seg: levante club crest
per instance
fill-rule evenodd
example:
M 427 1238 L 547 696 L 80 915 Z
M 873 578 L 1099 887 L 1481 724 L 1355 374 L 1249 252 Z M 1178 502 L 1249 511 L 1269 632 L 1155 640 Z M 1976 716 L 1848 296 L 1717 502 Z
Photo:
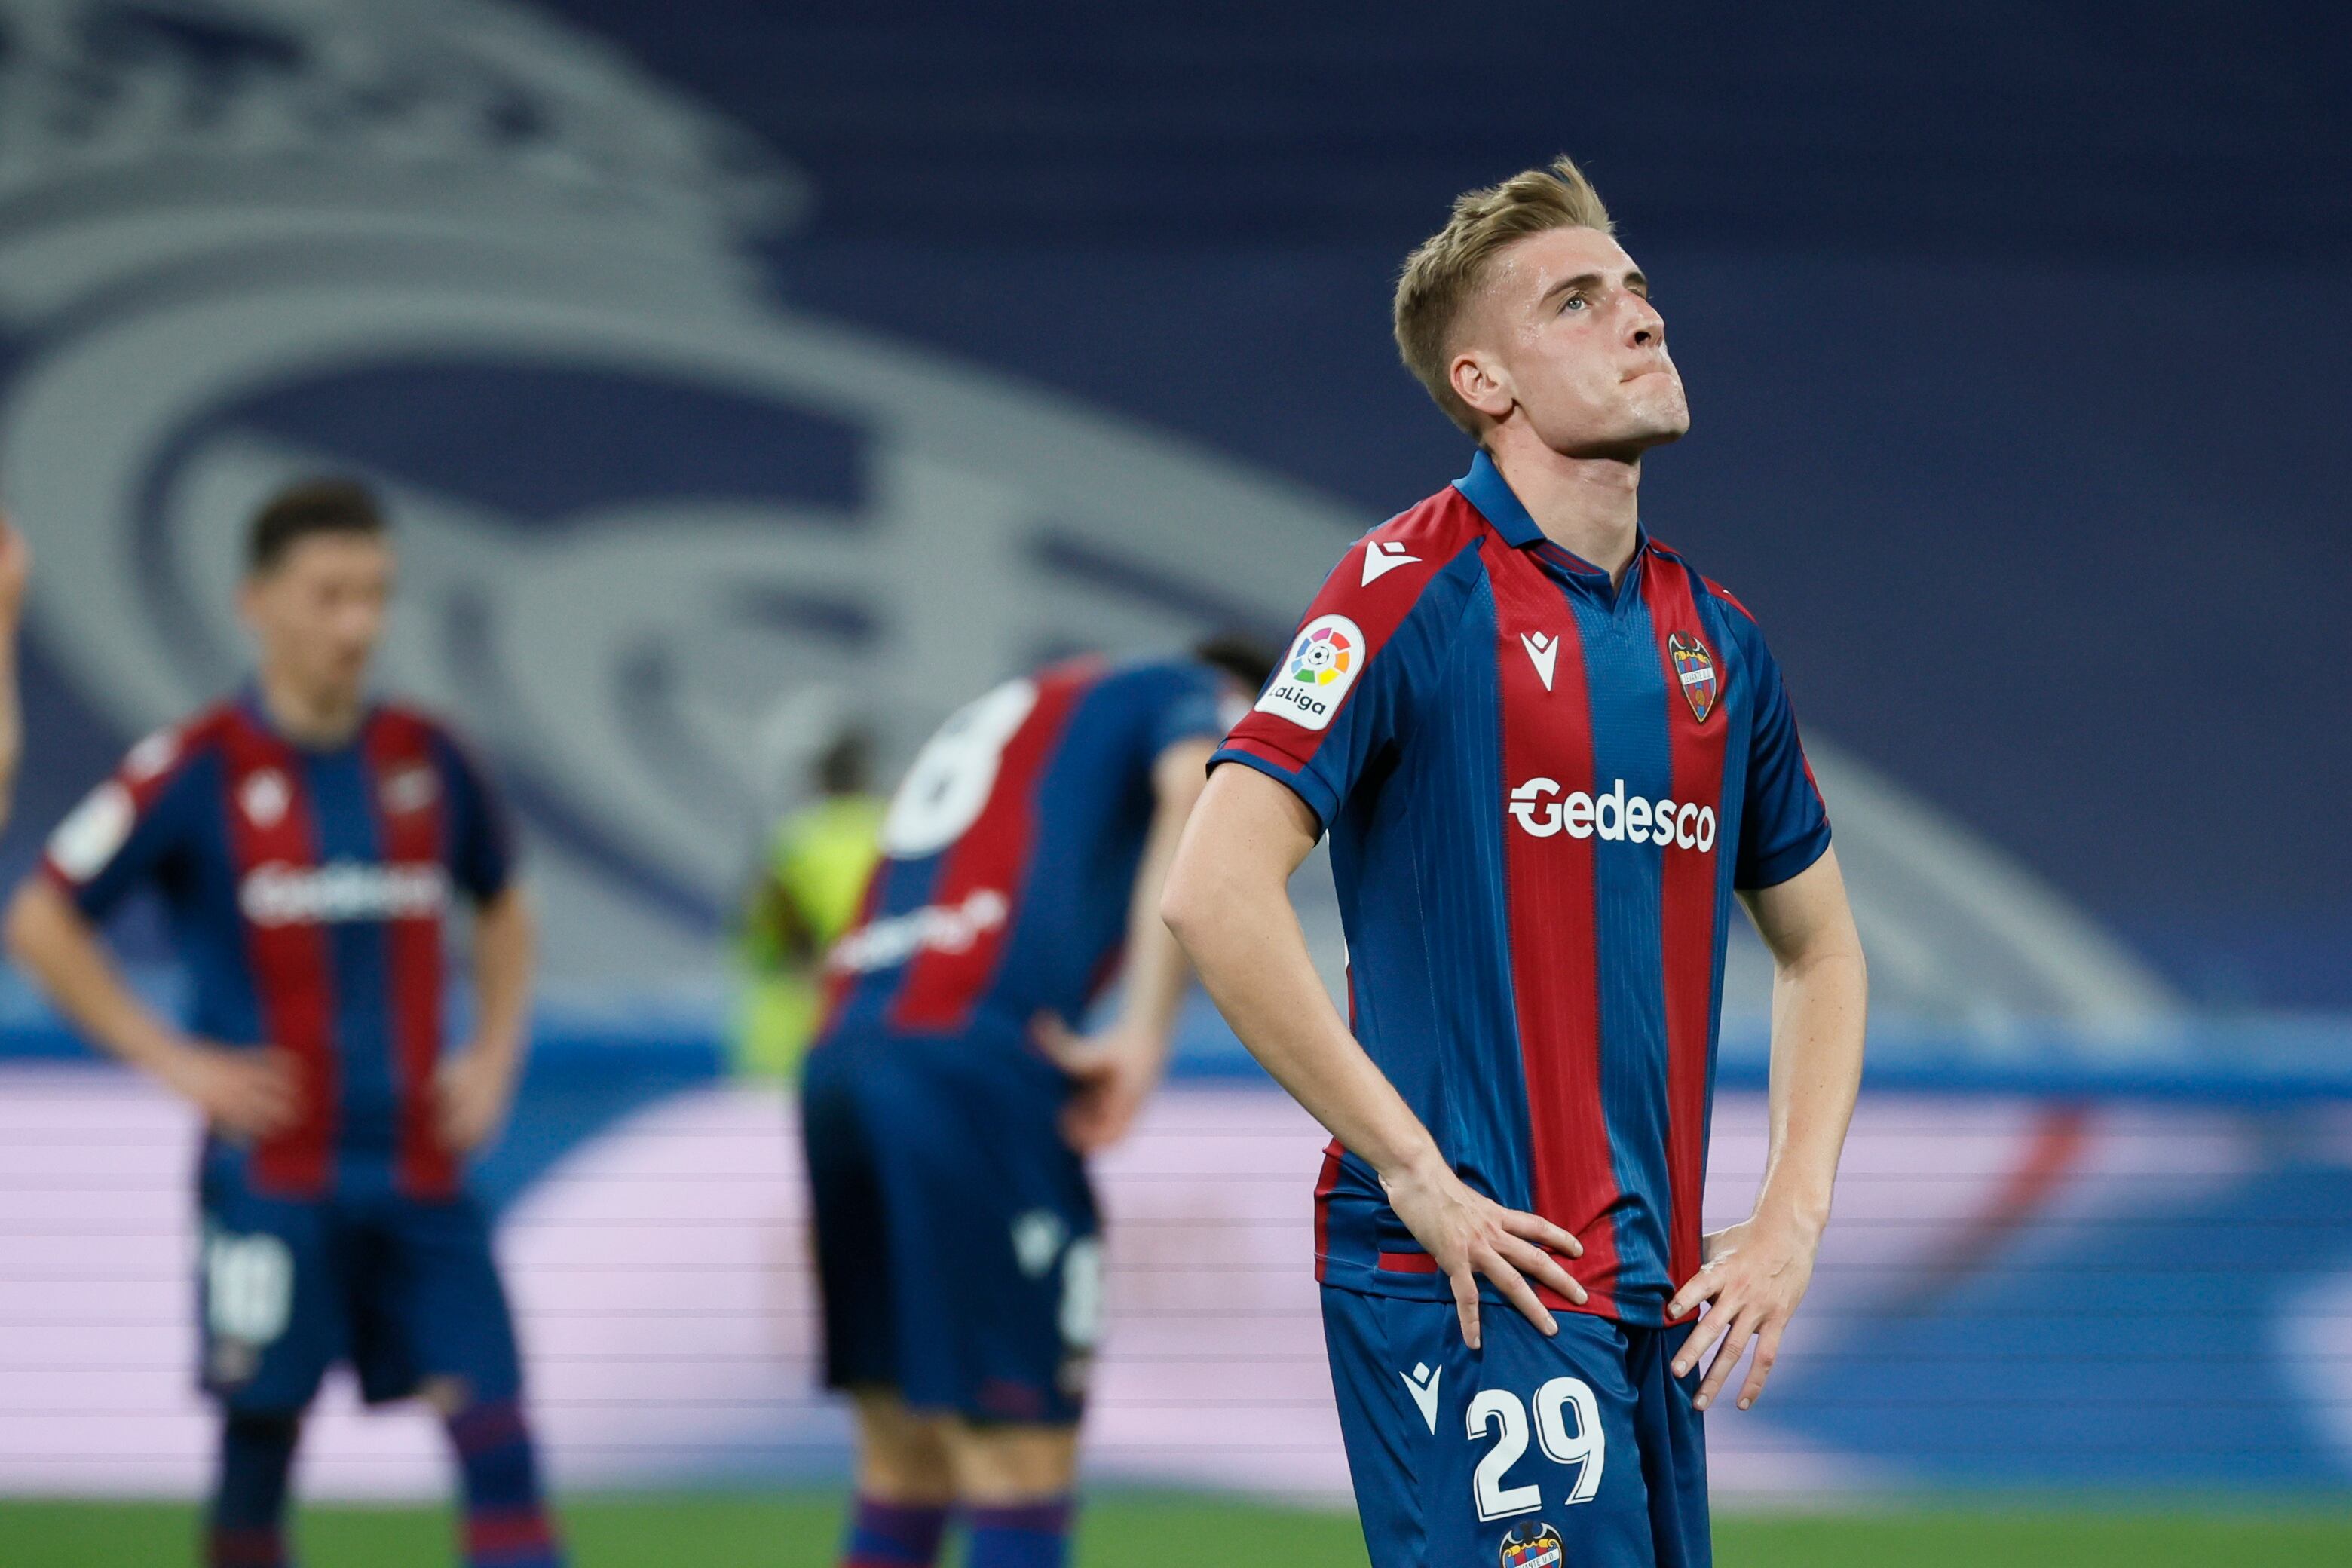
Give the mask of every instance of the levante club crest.
M 1704 643 L 1696 637 L 1677 632 L 1669 635 L 1667 645 L 1675 671 L 1696 720 L 1703 724 L 1714 708 L 1719 689 L 1715 659 Z
M 1517 1531 L 1507 1533 L 1501 1544 L 1499 1559 L 1500 1568 L 1560 1568 L 1564 1559 L 1564 1547 L 1560 1535 L 1547 1523 L 1538 1522 L 1528 1528 L 1530 1532 L 1523 1539 Z

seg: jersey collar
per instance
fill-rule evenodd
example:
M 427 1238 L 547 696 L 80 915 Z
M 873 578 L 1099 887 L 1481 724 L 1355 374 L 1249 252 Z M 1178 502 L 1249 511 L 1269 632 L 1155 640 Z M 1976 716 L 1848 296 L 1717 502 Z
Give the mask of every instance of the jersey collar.
M 378 703 L 371 697 L 364 704 L 359 723 L 349 737 L 335 746 L 322 748 L 300 742 L 283 732 L 270 713 L 261 692 L 257 675 L 248 675 L 238 689 L 236 701 L 248 721 L 263 732 L 302 756 L 336 757 L 357 748 L 373 727 L 378 713 Z
M 1483 447 L 1477 451 L 1468 472 L 1453 483 L 1455 488 L 1507 543 L 1517 549 L 1536 551 L 1541 557 L 1580 577 L 1597 579 L 1603 584 L 1608 584 L 1608 573 L 1551 542 L 1538 527 Z M 1651 546 L 1644 529 L 1637 527 L 1636 547 L 1625 580 L 1630 583 Z

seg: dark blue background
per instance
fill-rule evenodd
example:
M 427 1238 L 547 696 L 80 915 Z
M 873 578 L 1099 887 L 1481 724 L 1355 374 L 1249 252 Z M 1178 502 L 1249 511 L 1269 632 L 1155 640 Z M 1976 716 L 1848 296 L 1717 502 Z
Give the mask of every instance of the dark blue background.
M 2218 6 L 1648 7 L 1609 16 L 1560 5 L 775 6 L 739 0 L 664 6 L 570 0 L 558 6 L 756 130 L 814 180 L 810 222 L 774 247 L 779 289 L 795 302 L 988 362 L 1320 485 L 1380 519 L 1461 469 L 1466 452 L 1394 361 L 1385 330 L 1389 279 L 1455 192 L 1566 149 L 1586 163 L 1658 288 L 1697 413 L 1693 438 L 1653 461 L 1648 519 L 1756 608 L 1775 637 L 1807 721 L 2013 849 L 2163 963 L 2191 994 L 2216 1004 L 2352 1005 L 2352 714 L 2340 662 L 2352 569 L 2344 498 L 2352 489 L 2352 22 L 2343 8 Z

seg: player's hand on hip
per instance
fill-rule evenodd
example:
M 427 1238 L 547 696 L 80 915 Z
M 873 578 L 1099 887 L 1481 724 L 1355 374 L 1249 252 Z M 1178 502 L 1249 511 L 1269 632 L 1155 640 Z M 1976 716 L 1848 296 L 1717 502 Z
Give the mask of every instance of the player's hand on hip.
M 299 1066 L 289 1053 L 274 1047 L 241 1048 L 190 1041 L 169 1059 L 163 1075 L 167 1085 L 194 1103 L 214 1128 L 233 1138 L 248 1141 L 267 1138 L 290 1128 L 300 1117 Z
M 1707 1308 L 1671 1364 L 1675 1377 L 1686 1375 L 1712 1348 L 1716 1352 L 1693 1401 L 1701 1411 L 1711 1405 L 1753 1341 L 1757 1351 L 1738 1400 L 1738 1408 L 1748 1410 L 1760 1395 L 1777 1357 L 1787 1325 L 1808 1289 L 1819 1245 L 1820 1228 L 1779 1216 L 1760 1215 L 1704 1237 L 1702 1268 L 1676 1293 L 1666 1309 L 1670 1323 L 1706 1303 Z
M 453 1154 L 468 1154 L 490 1142 L 502 1128 L 509 1108 L 513 1085 L 508 1066 L 491 1051 L 476 1047 L 443 1062 L 436 1079 L 437 1131 L 444 1148 Z
M 1074 1091 L 1061 1116 L 1064 1138 L 1081 1153 L 1093 1153 L 1121 1140 L 1127 1133 L 1158 1079 L 1160 1053 L 1153 1042 L 1115 1026 L 1092 1036 L 1079 1035 L 1056 1015 L 1044 1011 L 1031 1020 L 1031 1037 L 1041 1052 L 1073 1080 Z
M 1559 1257 L 1581 1257 L 1582 1246 L 1563 1228 L 1536 1215 L 1507 1208 L 1470 1189 L 1444 1162 L 1433 1155 L 1421 1165 L 1382 1180 L 1392 1208 L 1450 1282 L 1465 1342 L 1474 1350 L 1481 1347 L 1479 1279 L 1492 1281 L 1506 1300 L 1548 1336 L 1557 1332 L 1557 1321 L 1535 1292 L 1537 1283 L 1574 1303 L 1584 1303 L 1588 1293 L 1565 1269 Z

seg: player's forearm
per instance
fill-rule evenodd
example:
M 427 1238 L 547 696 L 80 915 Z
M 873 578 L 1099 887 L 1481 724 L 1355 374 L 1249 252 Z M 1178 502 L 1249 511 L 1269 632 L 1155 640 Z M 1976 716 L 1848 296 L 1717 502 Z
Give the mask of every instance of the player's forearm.
M 1865 1035 L 1866 973 L 1859 943 L 1835 942 L 1781 964 L 1776 971 L 1769 1097 L 1769 1141 L 1765 1177 L 1758 1199 L 1758 1213 L 1775 1213 L 1817 1230 L 1827 1222 L 1837 1169 L 1861 1082 Z
M 1160 913 L 1168 878 L 1189 816 L 1201 794 L 1202 773 L 1213 748 L 1204 743 L 1174 748 L 1161 757 L 1154 769 L 1157 804 L 1137 873 L 1127 921 L 1121 1011 L 1122 1031 L 1151 1043 L 1164 1062 L 1192 971 L 1186 953 Z
M 190 1045 L 181 1032 L 148 1007 L 126 984 L 89 923 L 49 883 L 37 877 L 19 889 L 8 910 L 5 934 L 9 953 L 41 986 L 55 1006 L 88 1038 L 124 1063 L 163 1078 Z
M 12 814 L 14 793 L 22 755 L 22 726 L 16 658 L 17 626 L 13 616 L 0 625 L 0 826 L 4 826 Z
M 471 1049 L 488 1053 L 512 1071 L 519 1071 L 528 1043 L 529 1009 L 535 961 L 535 919 L 527 896 L 520 887 L 509 887 L 478 912 L 474 931 L 474 970 L 477 1017 Z
M 1317 973 L 1287 893 L 1287 878 L 1315 842 L 1311 831 L 1270 821 L 1263 813 L 1220 809 L 1230 802 L 1205 799 L 1171 870 L 1162 910 L 1212 996 L 1244 1044 L 1276 1080 L 1345 1145 L 1385 1176 L 1407 1173 L 1440 1158 L 1433 1139 L 1348 1029 Z M 1221 781 L 1213 780 L 1210 794 L 1217 796 Z

